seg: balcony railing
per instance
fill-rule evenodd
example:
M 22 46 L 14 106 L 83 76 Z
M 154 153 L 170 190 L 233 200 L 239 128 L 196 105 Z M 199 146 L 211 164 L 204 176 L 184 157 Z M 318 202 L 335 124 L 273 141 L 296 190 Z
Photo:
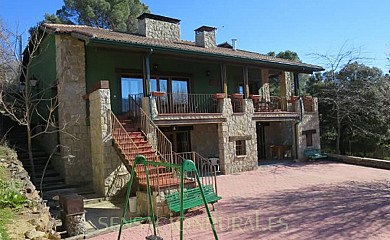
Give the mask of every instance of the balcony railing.
M 302 97 L 304 109 L 305 112 L 313 112 L 315 111 L 315 107 L 314 98 L 310 96 L 305 96 L 303 97 Z
M 200 113 L 218 113 L 218 104 L 217 99 L 213 98 L 213 94 L 198 94 L 176 93 L 167 93 L 163 96 L 155 96 L 157 108 L 159 114 L 177 114 Z
M 244 112 L 243 98 L 243 94 L 241 94 L 235 93 L 230 96 L 231 100 L 232 107 L 233 111 L 233 113 L 240 113 Z

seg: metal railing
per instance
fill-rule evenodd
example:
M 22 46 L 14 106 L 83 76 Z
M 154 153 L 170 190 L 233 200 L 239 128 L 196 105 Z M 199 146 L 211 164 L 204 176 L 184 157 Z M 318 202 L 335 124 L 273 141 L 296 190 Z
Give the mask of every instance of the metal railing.
M 131 96 L 129 96 L 129 106 L 132 106 L 133 110 L 129 113 L 131 118 L 134 122 L 141 130 L 145 135 L 148 142 L 157 153 L 157 155 L 161 157 L 161 160 L 172 164 L 172 144 L 170 141 L 154 123 L 147 114 L 142 108 L 137 101 L 137 99 L 135 99 Z
M 167 93 L 163 96 L 155 96 L 157 108 L 159 114 L 176 114 L 199 113 L 218 113 L 218 104 L 217 99 L 213 98 L 213 94 L 200 94 L 178 93 Z
M 173 160 L 175 164 L 179 164 L 180 165 L 185 160 L 191 160 L 194 162 L 201 180 L 202 185 L 212 185 L 217 194 L 217 184 L 216 180 L 217 166 L 212 164 L 212 162 L 208 159 L 200 155 L 199 153 L 195 152 L 184 152 L 182 153 L 174 153 L 173 156 Z M 195 178 L 195 176 L 190 174 L 192 174 L 193 173 L 188 173 L 187 178 Z
M 273 112 L 284 111 L 282 112 L 290 111 L 294 111 L 294 105 L 295 103 L 290 101 L 290 102 L 288 100 L 286 97 L 272 96 L 271 96 L 268 102 L 264 99 L 252 99 L 254 106 L 255 113 L 256 112 Z M 288 103 L 292 103 L 290 107 L 290 104 Z
M 124 127 L 122 123 L 118 119 L 113 112 L 110 111 L 111 128 L 110 130 L 112 138 L 114 141 L 116 145 L 124 156 L 125 160 L 129 161 L 127 164 L 125 161 L 125 166 L 127 167 L 131 166 L 135 158 L 140 152 L 139 148 L 138 147 L 127 130 Z M 136 171 L 143 170 L 138 165 Z
M 243 102 L 244 102 L 242 98 L 233 98 L 232 96 L 231 101 L 233 112 L 234 113 L 240 113 L 244 112 L 244 107 Z
M 143 104 L 141 103 L 143 96 L 142 92 L 141 94 L 132 94 L 128 95 L 127 106 L 127 108 L 123 108 L 124 112 L 128 112 L 130 118 L 134 118 L 135 117 L 140 116 L 140 106 Z
M 314 98 L 310 96 L 306 96 L 302 97 L 302 98 L 304 110 L 306 112 L 313 112 L 315 111 L 314 102 Z

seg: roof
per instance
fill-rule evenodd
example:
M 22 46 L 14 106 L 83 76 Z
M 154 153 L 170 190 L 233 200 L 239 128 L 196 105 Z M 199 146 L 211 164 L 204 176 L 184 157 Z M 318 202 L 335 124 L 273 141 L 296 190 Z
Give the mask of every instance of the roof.
M 138 17 L 136 18 L 140 20 L 147 18 L 168 22 L 176 24 L 179 24 L 181 20 L 173 18 L 162 16 L 148 13 L 144 13 Z
M 44 23 L 41 27 L 41 29 L 47 32 L 57 34 L 71 34 L 75 37 L 92 42 L 97 42 L 112 44 L 112 45 L 119 44 L 137 47 L 152 48 L 161 49 L 191 54 L 206 55 L 214 57 L 229 58 L 237 60 L 244 60 L 273 65 L 279 65 L 282 67 L 287 67 L 299 70 L 301 72 L 324 71 L 322 67 L 314 65 L 283 59 L 248 51 L 230 49 L 225 47 L 207 48 L 196 46 L 195 42 L 180 40 L 176 40 L 156 39 L 128 33 L 116 32 L 111 30 L 81 25 L 76 25 L 54 24 Z
M 208 31 L 208 32 L 215 31 L 216 29 L 215 27 L 203 26 L 201 27 L 200 27 L 194 30 L 195 32 L 199 32 Z

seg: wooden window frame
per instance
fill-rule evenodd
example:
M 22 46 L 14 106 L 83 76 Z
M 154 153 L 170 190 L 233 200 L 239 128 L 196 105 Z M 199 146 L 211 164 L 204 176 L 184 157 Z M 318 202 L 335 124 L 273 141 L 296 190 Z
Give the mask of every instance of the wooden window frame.
M 235 142 L 235 146 L 236 156 L 245 156 L 246 154 L 246 140 L 236 140 Z

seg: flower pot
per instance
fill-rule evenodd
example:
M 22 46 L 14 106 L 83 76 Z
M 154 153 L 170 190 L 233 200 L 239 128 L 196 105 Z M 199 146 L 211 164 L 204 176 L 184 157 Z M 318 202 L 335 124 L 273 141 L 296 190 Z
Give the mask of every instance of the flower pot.
M 235 93 L 230 96 L 233 98 L 238 99 L 242 99 L 243 98 L 243 94 L 239 93 Z
M 299 99 L 299 97 L 297 96 L 290 96 L 290 98 L 288 100 L 289 103 L 293 103 Z
M 221 99 L 225 98 L 225 93 L 216 93 L 211 96 L 215 99 Z
M 249 95 L 249 98 L 253 100 L 259 100 L 260 99 L 260 95 L 256 95 L 253 94 Z
M 152 96 L 159 97 L 165 96 L 165 92 L 153 91 L 151 93 Z

